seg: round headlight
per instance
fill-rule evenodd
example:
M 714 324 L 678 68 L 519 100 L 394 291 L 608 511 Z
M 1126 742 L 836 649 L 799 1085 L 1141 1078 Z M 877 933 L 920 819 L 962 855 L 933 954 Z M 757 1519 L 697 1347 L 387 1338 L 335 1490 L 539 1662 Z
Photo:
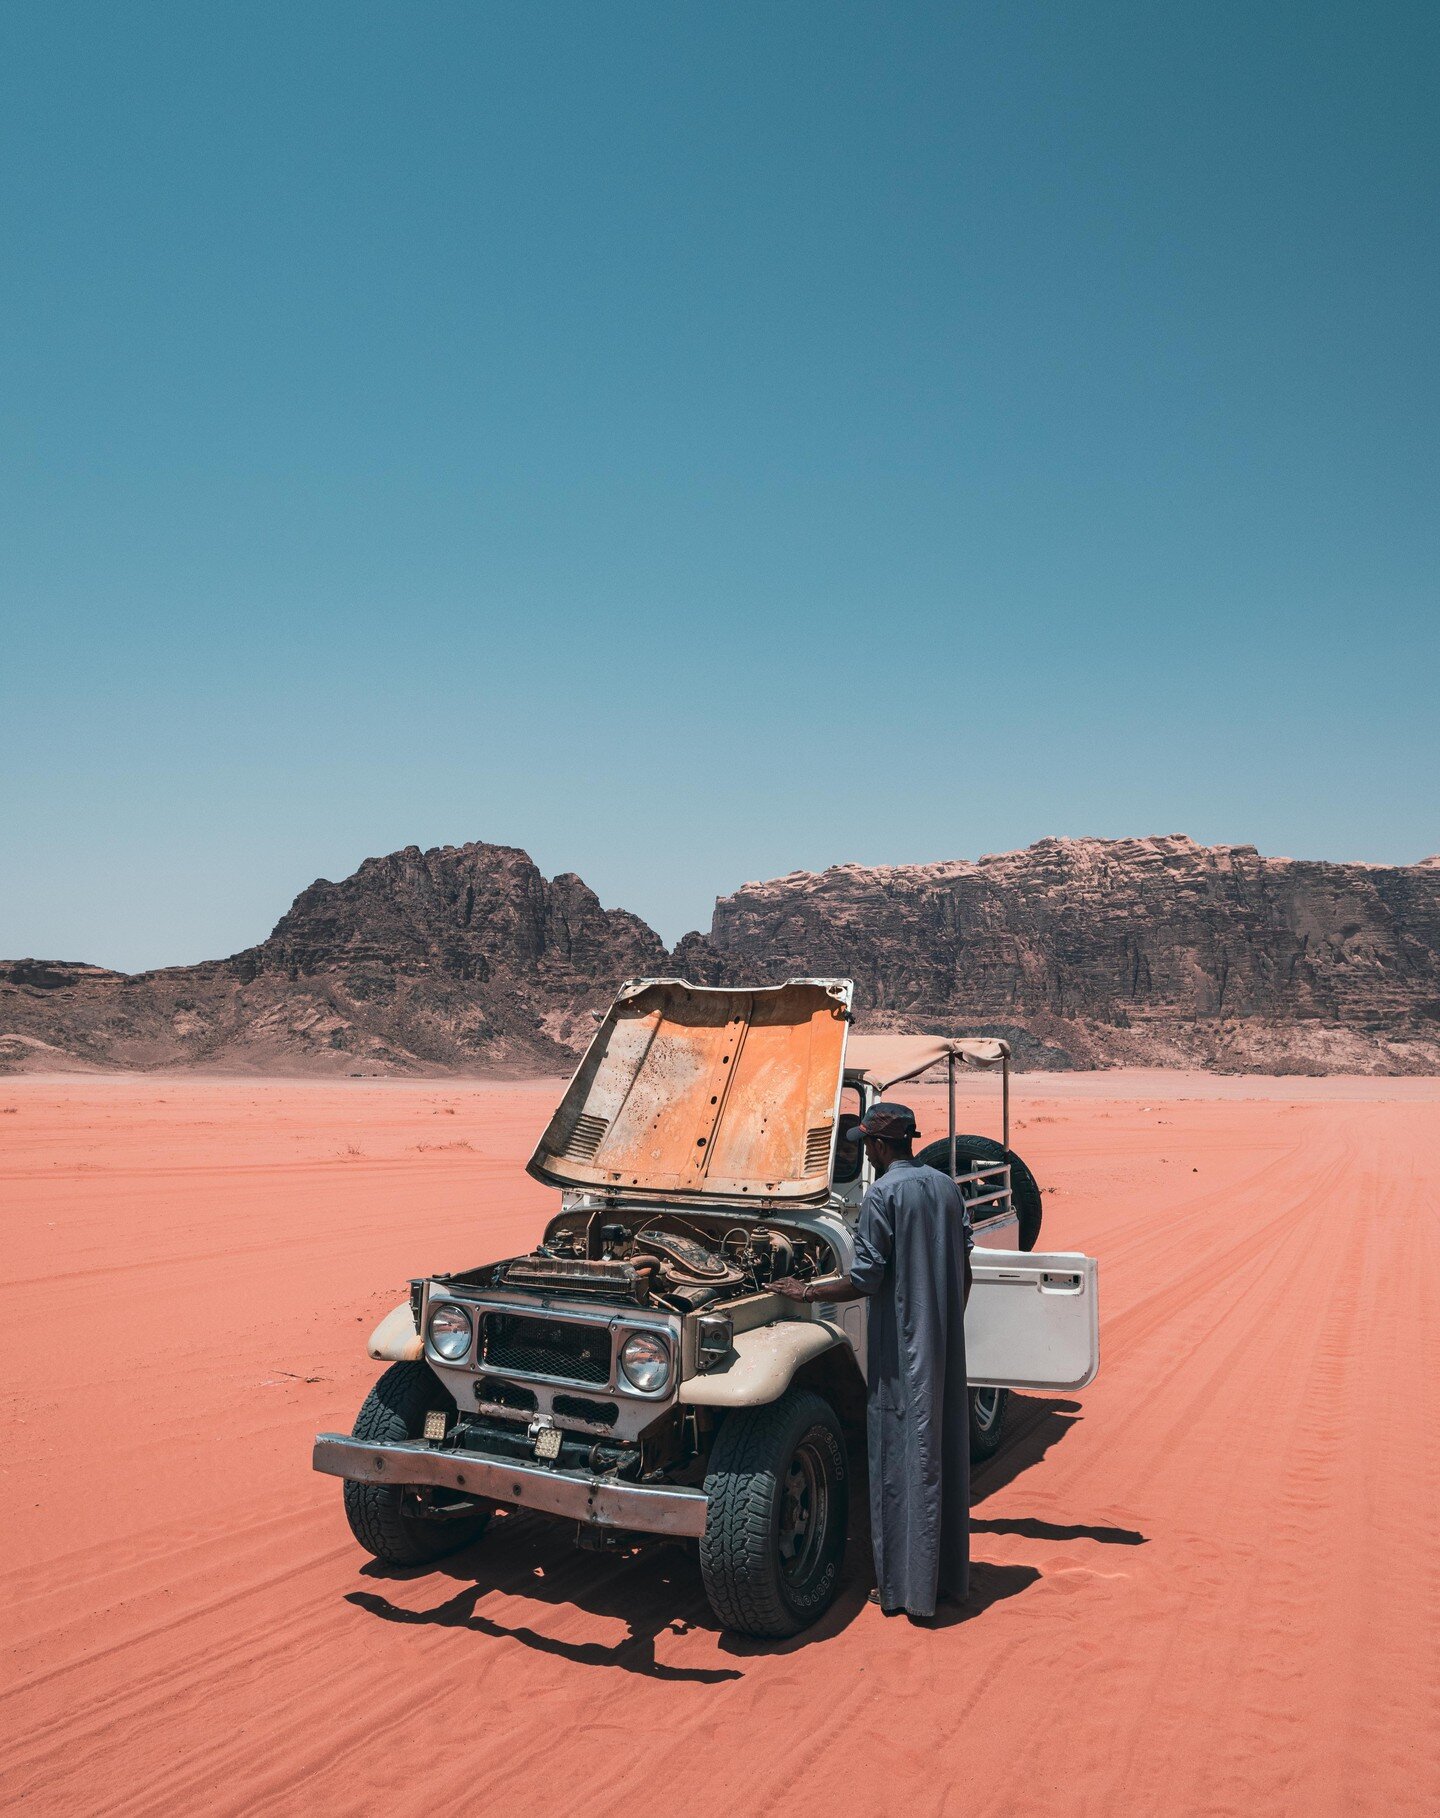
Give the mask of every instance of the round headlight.
M 464 1358 L 470 1346 L 472 1329 L 469 1315 L 462 1306 L 452 1303 L 440 1303 L 431 1312 L 428 1329 L 430 1346 L 442 1358 L 448 1361 L 457 1361 Z
M 646 1332 L 638 1332 L 631 1335 L 623 1345 L 620 1356 L 621 1368 L 631 1385 L 642 1392 L 654 1392 L 663 1388 L 669 1379 L 671 1366 L 669 1347 L 658 1337 Z

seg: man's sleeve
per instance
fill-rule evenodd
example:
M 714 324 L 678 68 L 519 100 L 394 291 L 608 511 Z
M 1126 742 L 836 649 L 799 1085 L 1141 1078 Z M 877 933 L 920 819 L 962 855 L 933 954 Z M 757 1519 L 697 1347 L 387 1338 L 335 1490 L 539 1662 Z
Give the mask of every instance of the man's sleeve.
M 967 1258 L 976 1245 L 969 1202 L 951 1178 L 941 1170 L 937 1170 L 948 1191 L 948 1217 L 958 1212 L 963 1232 L 964 1248 Z
M 855 1256 L 850 1275 L 851 1284 L 865 1295 L 873 1295 L 881 1284 L 893 1250 L 893 1215 L 888 1194 L 883 1193 L 878 1182 L 867 1191 L 858 1216 L 855 1237 Z

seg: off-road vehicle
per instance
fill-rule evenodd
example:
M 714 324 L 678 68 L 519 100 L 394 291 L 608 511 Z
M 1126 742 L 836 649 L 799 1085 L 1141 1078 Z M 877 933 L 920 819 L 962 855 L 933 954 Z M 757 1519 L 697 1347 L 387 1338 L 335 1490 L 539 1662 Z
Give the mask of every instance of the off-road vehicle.
M 370 1338 L 370 1356 L 389 1363 L 348 1435 L 317 1436 L 314 1468 L 344 1478 L 345 1509 L 356 1540 L 378 1559 L 402 1566 L 432 1561 L 477 1539 L 496 1504 L 538 1511 L 573 1523 L 582 1545 L 616 1544 L 646 1533 L 694 1540 L 708 1598 L 722 1626 L 761 1638 L 790 1635 L 814 1621 L 835 1597 L 844 1547 L 852 1460 L 863 1460 L 866 1303 L 796 1304 L 768 1290 L 772 1279 L 847 1271 L 868 1165 L 840 1135 L 883 1091 L 943 1063 L 949 1078 L 949 1129 L 921 1158 L 954 1174 L 971 1203 L 977 1238 L 966 1334 L 974 1452 L 987 1456 L 1000 1442 L 1009 1389 L 1075 1390 L 1097 1369 L 1096 1262 L 1079 1254 L 1037 1254 L 1041 1195 L 1008 1141 L 1009 1051 L 1002 1041 L 850 1037 L 852 983 L 823 977 L 752 990 L 697 988 L 679 980 L 641 979 L 624 986 L 603 1021 L 528 1165 L 562 1194 L 539 1246 L 522 1256 L 420 1279 Z M 1005 1117 L 1000 1144 L 955 1131 L 955 1069 L 968 1064 L 1002 1071 Z

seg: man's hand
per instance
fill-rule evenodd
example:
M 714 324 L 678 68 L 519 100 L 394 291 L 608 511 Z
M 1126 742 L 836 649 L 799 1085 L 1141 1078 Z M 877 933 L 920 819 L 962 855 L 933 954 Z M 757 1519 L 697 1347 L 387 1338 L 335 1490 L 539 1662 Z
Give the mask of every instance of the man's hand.
M 862 1298 L 863 1290 L 856 1288 L 846 1276 L 832 1274 L 807 1280 L 786 1277 L 770 1282 L 770 1289 L 788 1299 L 809 1303 L 834 1303 Z

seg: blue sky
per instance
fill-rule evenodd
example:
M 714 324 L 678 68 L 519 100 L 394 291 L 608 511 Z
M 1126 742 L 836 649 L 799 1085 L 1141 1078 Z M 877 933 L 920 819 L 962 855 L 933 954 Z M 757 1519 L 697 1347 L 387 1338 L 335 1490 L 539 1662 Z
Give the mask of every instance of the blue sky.
M 1292 855 L 1408 862 L 1440 848 L 1437 381 L 1440 10 L 1429 4 L 736 5 L 10 4 L 0 10 L 0 951 L 139 967 L 223 955 L 262 937 L 304 884 L 406 843 L 513 842 L 676 937 L 740 882 L 801 867 L 975 856 L 1054 834 L 1188 833 Z

